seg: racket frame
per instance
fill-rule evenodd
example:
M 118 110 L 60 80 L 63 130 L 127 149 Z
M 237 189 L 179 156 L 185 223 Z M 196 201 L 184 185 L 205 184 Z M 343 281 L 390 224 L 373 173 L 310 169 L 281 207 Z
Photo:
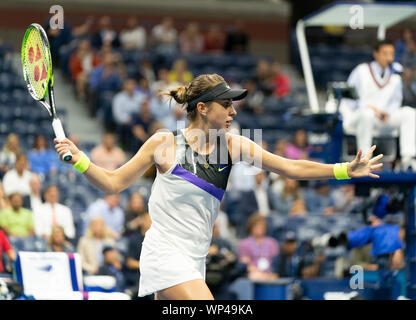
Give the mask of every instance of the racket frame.
M 28 35 L 30 29 L 35 28 L 39 32 L 43 45 L 45 53 L 47 56 L 48 65 L 47 76 L 46 89 L 43 97 L 38 97 L 30 82 L 30 78 L 27 74 L 24 66 L 23 59 L 23 51 L 22 54 L 22 61 L 24 78 L 29 92 L 32 97 L 33 98 L 38 101 L 46 108 L 48 112 L 51 117 L 52 125 L 56 137 L 61 141 L 65 138 L 65 134 L 61 122 L 57 116 L 56 112 L 55 101 L 53 86 L 53 77 L 52 60 L 50 50 L 49 42 L 45 31 L 38 23 L 34 23 L 30 25 L 25 34 L 23 42 L 22 51 L 26 49 L 25 42 Z M 65 161 L 69 161 L 72 159 L 72 155 L 70 151 L 67 151 L 62 157 Z M 47 94 L 49 97 L 49 105 L 45 100 Z

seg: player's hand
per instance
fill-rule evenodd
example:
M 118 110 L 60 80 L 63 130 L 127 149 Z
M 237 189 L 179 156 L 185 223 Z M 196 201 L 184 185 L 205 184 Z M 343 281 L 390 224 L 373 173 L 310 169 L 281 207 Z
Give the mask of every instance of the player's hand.
M 379 178 L 379 176 L 370 172 L 379 169 L 384 165 L 377 162 L 384 156 L 381 154 L 375 157 L 371 158 L 372 154 L 376 148 L 374 144 L 368 152 L 366 156 L 362 159 L 362 150 L 360 149 L 357 154 L 355 159 L 347 165 L 348 173 L 349 177 L 353 178 L 354 177 L 364 177 L 368 176 L 374 178 Z
M 55 146 L 55 148 L 59 156 L 59 158 L 62 162 L 62 156 L 69 150 L 72 154 L 72 159 L 66 163 L 74 164 L 75 163 L 79 160 L 80 155 L 80 151 L 79 150 L 73 142 L 66 138 L 62 141 L 60 143 L 56 137 L 54 140 Z

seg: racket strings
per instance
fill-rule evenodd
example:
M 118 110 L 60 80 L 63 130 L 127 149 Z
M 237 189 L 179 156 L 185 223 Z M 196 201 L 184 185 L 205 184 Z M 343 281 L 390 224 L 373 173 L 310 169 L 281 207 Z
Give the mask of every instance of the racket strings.
M 37 29 L 33 28 L 30 31 L 25 43 L 23 57 L 23 64 L 25 76 L 29 85 L 31 86 L 32 92 L 36 95 L 37 99 L 43 99 L 46 95 L 48 86 L 47 85 L 48 78 L 49 61 L 48 56 L 45 50 L 41 35 Z

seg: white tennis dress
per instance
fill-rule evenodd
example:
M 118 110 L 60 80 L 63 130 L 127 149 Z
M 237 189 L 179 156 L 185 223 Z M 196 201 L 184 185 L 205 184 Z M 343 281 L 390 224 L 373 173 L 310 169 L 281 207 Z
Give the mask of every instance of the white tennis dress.
M 228 150 L 225 135 L 218 135 L 215 150 L 209 155 L 200 155 L 192 150 L 186 141 L 182 130 L 175 132 L 176 150 L 175 162 L 169 170 L 162 174 L 158 171 L 152 188 L 148 206 L 152 224 L 145 236 L 140 257 L 140 273 L 139 296 L 145 296 L 181 283 L 195 279 L 205 279 L 205 259 L 211 242 L 213 225 L 218 213 L 221 200 L 225 191 L 232 164 Z

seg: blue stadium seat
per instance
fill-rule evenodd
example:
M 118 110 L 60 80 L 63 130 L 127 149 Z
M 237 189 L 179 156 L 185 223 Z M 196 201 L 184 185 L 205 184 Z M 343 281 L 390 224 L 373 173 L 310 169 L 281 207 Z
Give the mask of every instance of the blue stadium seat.
M 12 83 L 13 79 L 9 74 L 2 72 L 4 73 L 0 73 L 0 88 L 2 88 L 4 90 L 8 90 L 12 87 Z
M 248 54 L 237 54 L 232 57 L 232 59 L 233 65 L 241 69 L 251 69 L 255 68 L 256 64 L 256 60 L 252 55 Z
M 204 54 L 191 54 L 189 55 L 184 55 L 183 58 L 187 61 L 189 69 L 190 68 L 192 68 L 201 69 L 210 64 L 210 55 Z

